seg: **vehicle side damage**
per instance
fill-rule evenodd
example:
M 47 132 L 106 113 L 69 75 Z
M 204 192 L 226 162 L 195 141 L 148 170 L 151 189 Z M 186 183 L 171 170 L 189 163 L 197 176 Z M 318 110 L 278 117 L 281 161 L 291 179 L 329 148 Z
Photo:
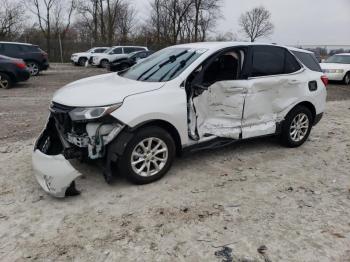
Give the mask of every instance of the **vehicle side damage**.
M 121 132 L 124 126 L 113 119 L 96 120 L 96 122 L 76 121 L 70 119 L 69 112 L 75 108 L 60 105 L 55 103 L 50 109 L 51 113 L 45 128 L 35 144 L 32 160 L 37 180 L 46 192 L 56 197 L 70 196 L 79 194 L 79 192 L 75 187 L 75 179 L 82 175 L 70 164 L 76 159 L 82 160 L 87 159 L 95 160 L 104 158 L 107 154 L 106 146 Z

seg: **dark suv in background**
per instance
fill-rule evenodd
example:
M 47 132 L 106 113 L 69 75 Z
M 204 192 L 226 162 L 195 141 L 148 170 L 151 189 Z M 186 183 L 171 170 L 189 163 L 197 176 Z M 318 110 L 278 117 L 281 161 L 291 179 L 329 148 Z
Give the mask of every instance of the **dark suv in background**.
M 32 76 L 39 75 L 40 71 L 47 70 L 49 66 L 48 56 L 47 53 L 40 49 L 39 46 L 25 43 L 9 42 L 0 42 L 0 55 L 4 55 L 10 57 L 21 59 L 25 62 Z

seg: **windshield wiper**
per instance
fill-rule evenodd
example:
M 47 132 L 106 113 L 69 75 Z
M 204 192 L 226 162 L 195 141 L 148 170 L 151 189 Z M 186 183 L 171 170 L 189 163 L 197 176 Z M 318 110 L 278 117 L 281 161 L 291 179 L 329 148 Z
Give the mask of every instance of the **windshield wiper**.
M 197 52 L 193 52 L 189 57 L 185 59 L 180 61 L 179 65 L 175 70 L 170 76 L 168 79 L 170 79 L 175 76 L 177 72 L 181 70 L 187 63 L 196 53 Z M 174 68 L 174 67 L 172 68 L 163 75 L 160 79 L 161 82 Z
M 142 80 L 147 80 L 151 77 L 157 72 L 164 66 L 170 63 L 172 63 L 174 62 L 180 57 L 188 52 L 187 50 L 184 51 L 176 55 L 173 55 L 169 57 L 169 59 L 158 65 L 158 66 L 157 70 L 156 70 Z M 139 80 L 143 77 L 143 76 L 149 72 L 155 67 L 157 66 L 157 64 L 151 67 L 151 68 L 147 70 L 136 79 Z

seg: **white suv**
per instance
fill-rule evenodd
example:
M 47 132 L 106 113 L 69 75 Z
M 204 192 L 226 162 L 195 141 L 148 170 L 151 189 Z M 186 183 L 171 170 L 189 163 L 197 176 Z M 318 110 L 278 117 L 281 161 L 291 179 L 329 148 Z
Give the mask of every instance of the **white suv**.
M 109 47 L 96 47 L 84 52 L 71 54 L 71 62 L 75 64 L 75 65 L 84 66 L 93 54 L 105 53 L 104 52 L 109 49 Z
M 109 63 L 115 60 L 121 58 L 126 57 L 132 52 L 148 50 L 147 47 L 137 46 L 113 46 L 113 47 L 107 50 L 103 53 L 101 54 L 97 54 L 92 56 L 92 65 L 93 65 L 106 68 L 109 66 Z
M 104 164 L 104 176 L 107 182 L 111 182 L 112 174 L 120 173 L 136 184 L 146 184 L 161 178 L 169 169 L 175 156 L 186 150 L 191 152 L 203 148 L 216 148 L 221 145 L 227 145 L 239 140 L 268 135 L 278 135 L 285 146 L 294 147 L 302 145 L 308 137 L 313 126 L 320 120 L 325 109 L 327 81 L 310 52 L 273 45 L 230 42 L 226 43 L 216 43 L 212 42 L 180 45 L 164 49 L 150 56 L 142 62 L 124 71 L 91 77 L 74 82 L 56 92 L 51 103 L 49 119 L 43 132 L 35 144 L 33 155 L 33 164 L 37 179 L 45 191 L 57 197 L 77 194 L 74 180 L 81 175 L 70 163 L 70 159 L 101 159 Z M 306 60 L 305 65 L 300 61 Z

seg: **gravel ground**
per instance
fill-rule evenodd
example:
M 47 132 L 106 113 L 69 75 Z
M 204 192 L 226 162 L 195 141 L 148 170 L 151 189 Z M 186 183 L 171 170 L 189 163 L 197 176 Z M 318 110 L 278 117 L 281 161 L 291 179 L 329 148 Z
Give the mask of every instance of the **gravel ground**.
M 320 124 L 315 127 L 307 143 L 296 149 L 287 149 L 280 146 L 274 138 L 259 139 L 238 143 L 224 149 L 202 152 L 177 159 L 168 175 L 158 182 L 144 186 L 134 186 L 121 179 L 111 186 L 105 183 L 98 167 L 82 165 L 78 168 L 86 175 L 77 181 L 78 188 L 82 190 L 82 196 L 60 200 L 46 195 L 36 182 L 31 167 L 31 151 L 33 140 L 44 126 L 50 98 L 55 90 L 67 83 L 81 78 L 106 72 L 102 69 L 74 67 L 70 65 L 53 65 L 52 69 L 10 90 L 0 90 L 0 261 L 242 261 L 350 261 L 350 117 L 350 88 L 342 85 L 330 85 L 327 111 Z

